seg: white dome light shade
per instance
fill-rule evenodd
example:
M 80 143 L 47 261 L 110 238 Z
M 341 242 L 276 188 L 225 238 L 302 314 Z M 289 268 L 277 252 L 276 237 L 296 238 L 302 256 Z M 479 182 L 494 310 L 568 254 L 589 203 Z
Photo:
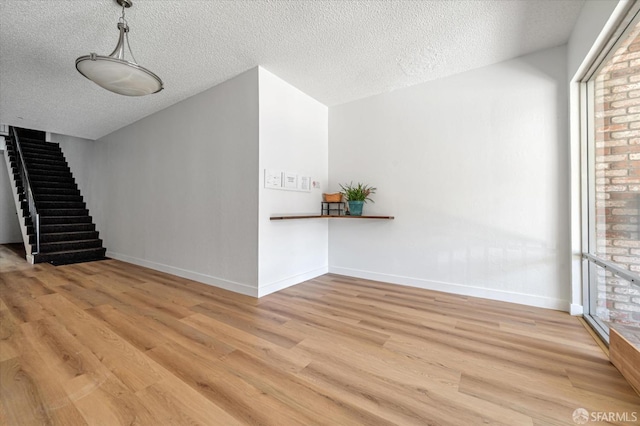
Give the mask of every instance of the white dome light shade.
M 129 28 L 125 18 L 125 8 L 132 7 L 132 0 L 115 0 L 122 8 L 122 16 L 118 23 L 119 37 L 115 50 L 108 56 L 102 56 L 94 53 L 76 58 L 76 69 L 84 76 L 105 89 L 118 94 L 128 96 L 141 96 L 156 93 L 163 89 L 163 82 L 156 74 L 137 64 L 131 50 L 128 39 Z M 125 56 L 125 40 L 130 52 L 134 62 L 126 61 Z
M 80 57 L 76 61 L 76 68 L 84 76 L 105 89 L 118 94 L 129 96 L 141 96 L 156 93 L 163 89 L 162 82 L 158 76 L 141 66 L 126 61 L 111 57 L 101 56 L 93 54 Z

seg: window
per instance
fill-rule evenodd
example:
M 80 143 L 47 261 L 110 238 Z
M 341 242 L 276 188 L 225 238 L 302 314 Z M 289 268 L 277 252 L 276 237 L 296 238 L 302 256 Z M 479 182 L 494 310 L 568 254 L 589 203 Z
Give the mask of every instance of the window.
M 610 48 L 592 68 L 583 83 L 584 93 L 583 101 L 586 134 L 583 142 L 587 151 L 585 168 L 587 172 L 587 186 L 583 193 L 587 199 L 584 215 L 587 224 L 583 238 L 585 265 L 584 284 L 586 297 L 585 304 L 585 317 L 606 341 L 610 326 L 640 327 L 640 25 L 634 14 L 627 18 L 610 44 Z

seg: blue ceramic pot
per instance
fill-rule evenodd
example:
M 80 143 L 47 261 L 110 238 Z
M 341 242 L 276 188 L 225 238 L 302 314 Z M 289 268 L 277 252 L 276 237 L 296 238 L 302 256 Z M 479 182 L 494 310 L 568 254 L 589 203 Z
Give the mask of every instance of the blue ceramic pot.
M 350 215 L 355 216 L 361 216 L 364 203 L 364 201 L 348 201 Z

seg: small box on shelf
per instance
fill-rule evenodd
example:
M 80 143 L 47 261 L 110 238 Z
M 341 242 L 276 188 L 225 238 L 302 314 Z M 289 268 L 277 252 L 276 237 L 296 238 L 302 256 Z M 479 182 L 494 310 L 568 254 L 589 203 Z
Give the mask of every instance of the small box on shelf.
M 323 193 L 323 202 L 333 203 L 337 203 L 342 202 L 343 194 L 338 192 L 339 193 Z
M 341 216 L 345 215 L 345 203 L 341 201 L 339 202 L 334 202 L 323 201 L 321 204 L 321 216 Z

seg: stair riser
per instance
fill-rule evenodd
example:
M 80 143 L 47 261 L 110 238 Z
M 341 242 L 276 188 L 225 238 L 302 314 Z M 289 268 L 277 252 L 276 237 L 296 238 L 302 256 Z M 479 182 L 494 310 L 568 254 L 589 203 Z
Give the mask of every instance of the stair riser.
M 76 184 L 62 183 L 58 182 L 54 183 L 33 184 L 31 188 L 33 194 L 36 199 L 40 196 L 49 195 L 79 195 L 79 191 Z M 17 187 L 17 191 L 19 195 L 24 194 L 24 188 L 21 184 Z
M 98 239 L 95 240 L 83 241 L 57 242 L 53 243 L 43 243 L 41 240 L 40 249 L 40 253 L 53 253 L 63 251 L 79 250 L 88 249 L 94 249 L 101 248 L 102 241 Z
M 57 144 L 50 143 L 42 144 L 34 144 L 26 142 L 21 142 L 20 147 L 24 150 L 48 151 L 55 151 L 60 152 L 61 150 L 59 145 Z
M 41 216 L 84 216 L 88 215 L 88 209 L 39 209 L 38 212 Z
M 30 146 L 29 147 L 25 146 L 21 146 L 22 152 L 25 156 L 32 155 L 64 155 L 59 148 L 54 148 L 50 149 L 44 148 L 34 148 Z M 16 152 L 18 151 L 13 151 Z
M 50 165 L 59 166 L 68 166 L 67 161 L 62 158 L 55 159 L 41 158 L 26 158 L 25 161 L 28 167 L 34 165 L 39 166 L 37 165 L 44 166 Z
M 39 194 L 50 193 L 49 189 L 58 189 L 73 190 L 77 190 L 77 184 L 73 183 L 55 182 L 33 182 L 34 193 Z
M 61 161 L 61 160 L 65 161 L 64 155 L 61 153 L 58 155 L 43 153 L 42 154 L 36 153 L 31 153 L 23 152 L 25 163 L 43 161 Z M 10 162 L 19 162 L 19 157 L 18 153 L 14 151 L 9 153 L 9 158 Z
M 51 201 L 53 202 L 58 201 L 79 202 L 83 202 L 83 197 L 79 195 L 55 194 L 57 195 L 35 195 L 36 203 L 47 202 Z
M 54 253 L 50 253 L 38 254 L 34 255 L 34 263 L 54 262 L 58 261 L 59 262 L 86 261 L 97 260 L 104 258 L 107 249 L 101 248 L 102 249 L 88 250 L 83 252 L 71 254 L 61 255 L 57 255 Z
M 65 161 L 64 156 L 62 155 L 52 156 L 54 155 L 29 155 L 25 154 L 25 163 L 29 164 L 30 162 L 39 161 L 43 161 L 56 162 Z
M 21 148 L 30 149 L 54 150 L 58 149 L 59 151 L 60 147 L 58 143 L 38 142 L 32 142 L 27 140 L 21 139 L 20 144 Z
M 44 201 L 42 202 L 37 202 L 36 205 L 39 210 L 60 209 L 85 209 L 86 207 L 85 202 L 61 201 Z
M 32 141 L 34 143 L 45 143 L 46 137 L 46 132 L 44 131 L 15 127 L 14 129 L 20 140 Z
M 65 176 L 46 176 L 36 175 L 34 176 L 30 175 L 29 178 L 30 181 L 34 186 L 39 184 L 40 182 L 49 183 L 57 182 L 64 183 L 75 183 L 75 179 L 73 177 Z
M 74 195 L 81 196 L 80 191 L 76 188 L 62 188 L 58 187 L 50 188 L 34 188 L 34 193 L 36 198 L 40 196 L 45 196 L 68 195 Z
M 71 171 L 61 170 L 35 169 L 30 169 L 29 174 L 30 178 L 35 179 L 39 178 L 56 177 L 62 177 L 73 178 Z
M 40 218 L 41 225 L 47 225 L 70 224 L 92 224 L 92 216 L 45 216 Z
M 50 175 L 69 176 L 73 176 L 68 167 L 63 165 L 61 166 L 50 166 L 52 165 L 40 166 L 28 165 L 29 171 L 29 176 L 46 176 Z M 12 173 L 15 175 L 19 175 L 19 169 L 15 165 L 12 169 Z
M 91 240 L 98 239 L 99 233 L 96 231 L 90 231 L 88 232 L 57 233 L 45 234 L 41 234 L 40 239 L 41 244 L 46 243 L 68 241 L 87 240 Z M 36 235 L 29 235 L 29 243 L 33 245 L 36 243 Z
M 45 225 L 40 225 L 41 233 L 59 233 L 68 232 L 91 231 L 95 231 L 95 224 L 91 223 L 77 223 L 75 224 L 67 224 Z M 28 226 L 27 229 L 28 234 L 35 234 L 34 226 Z
M 69 165 L 63 160 L 45 160 L 39 159 L 37 160 L 33 160 L 25 161 L 28 170 L 46 170 L 44 171 L 52 170 L 69 171 Z
M 45 165 L 32 164 L 28 166 L 29 168 L 29 173 L 34 175 L 39 174 L 45 174 L 50 172 L 71 173 L 69 167 L 65 165 L 53 165 L 49 164 Z
M 33 157 L 47 157 L 51 156 L 58 157 L 62 157 L 63 153 L 59 149 L 55 150 L 40 149 L 36 149 L 24 147 L 22 147 L 22 153 L 26 158 Z

